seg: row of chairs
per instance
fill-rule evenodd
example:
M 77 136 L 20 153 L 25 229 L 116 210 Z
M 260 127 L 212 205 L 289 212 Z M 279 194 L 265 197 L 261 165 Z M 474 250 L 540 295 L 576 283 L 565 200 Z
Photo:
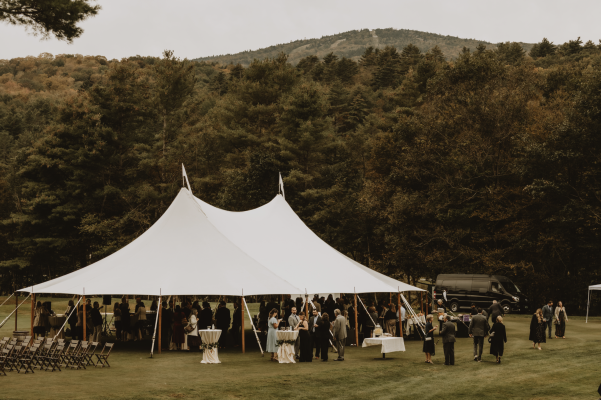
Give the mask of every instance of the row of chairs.
M 100 353 L 96 354 L 100 344 L 96 342 L 92 342 L 73 340 L 67 344 L 64 339 L 53 340 L 49 338 L 45 340 L 37 338 L 30 346 L 31 337 L 26 337 L 21 341 L 4 337 L 0 342 L 0 373 L 6 375 L 6 371 L 14 371 L 28 373 L 34 373 L 34 369 L 56 371 L 62 371 L 61 368 L 84 369 L 88 366 L 101 367 L 110 367 L 108 360 L 114 344 L 110 343 L 105 343 Z

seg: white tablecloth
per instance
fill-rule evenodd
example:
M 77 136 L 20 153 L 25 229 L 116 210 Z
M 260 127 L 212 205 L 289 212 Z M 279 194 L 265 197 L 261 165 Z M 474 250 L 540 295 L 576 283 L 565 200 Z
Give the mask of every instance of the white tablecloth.
M 198 330 L 200 336 L 203 344 L 204 343 L 210 344 L 217 343 L 220 337 L 222 331 L 217 329 L 213 330 Z M 203 352 L 203 358 L 201 362 L 206 364 L 213 363 L 221 363 L 218 357 L 218 348 L 216 347 L 208 351 L 206 348 Z
M 280 346 L 279 345 L 277 355 L 279 363 L 295 363 L 294 357 L 295 359 L 294 345 L 284 344 Z M 284 331 L 278 330 L 276 334 L 278 340 L 293 340 L 295 341 L 298 336 L 298 331 Z
M 370 346 L 381 345 L 381 353 L 387 353 L 401 351 L 405 351 L 404 341 L 403 338 L 397 337 L 379 337 L 377 338 L 368 338 L 364 339 L 362 347 L 366 347 Z

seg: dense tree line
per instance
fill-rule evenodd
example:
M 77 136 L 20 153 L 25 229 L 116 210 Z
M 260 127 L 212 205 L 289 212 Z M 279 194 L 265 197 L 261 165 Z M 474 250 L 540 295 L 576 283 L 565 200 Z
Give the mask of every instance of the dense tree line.
M 413 284 L 420 278 L 433 279 L 442 272 L 488 273 L 508 276 L 537 304 L 549 297 L 569 303 L 574 313 L 585 306 L 587 285 L 599 282 L 601 203 L 601 48 L 576 40 L 557 47 L 545 39 L 527 54 L 518 43 L 504 43 L 490 50 L 481 44 L 474 52 L 466 48 L 456 60 L 448 61 L 436 46 L 425 53 L 415 46 L 364 49 L 360 62 L 330 54 L 322 58 L 308 56 L 293 67 L 284 54 L 272 59 L 256 60 L 249 66 L 188 62 L 166 51 L 162 58 L 136 57 L 119 60 L 63 54 L 8 60 L 0 62 L 0 283 L 2 292 L 59 276 L 103 258 L 134 239 L 155 222 L 172 201 L 181 184 L 181 163 L 185 164 L 196 196 L 227 210 L 246 210 L 266 204 L 277 192 L 278 172 L 283 173 L 287 200 L 306 224 L 331 245 L 364 265 Z

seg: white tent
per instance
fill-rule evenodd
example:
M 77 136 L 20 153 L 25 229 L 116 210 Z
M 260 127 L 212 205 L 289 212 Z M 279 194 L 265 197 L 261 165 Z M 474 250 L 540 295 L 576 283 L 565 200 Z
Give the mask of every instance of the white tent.
M 593 285 L 589 286 L 588 293 L 587 309 L 586 324 L 588 321 L 588 316 L 590 304 L 590 296 L 591 290 L 601 290 L 601 284 L 596 284 L 598 285 Z
M 211 223 L 231 241 L 246 253 L 277 275 L 299 287 L 305 294 L 326 293 L 352 293 L 421 291 L 423 290 L 386 276 L 360 264 L 337 251 L 322 240 L 305 225 L 288 204 L 282 195 L 277 195 L 271 202 L 259 208 L 242 212 L 230 212 L 212 206 L 196 198 Z
M 111 255 L 91 265 L 61 277 L 21 290 L 36 293 L 55 293 L 97 295 L 129 294 L 152 295 L 245 295 L 297 293 L 302 290 L 278 276 L 251 257 L 224 236 L 208 219 L 187 189 L 182 188 L 170 207 L 150 229 L 128 245 Z

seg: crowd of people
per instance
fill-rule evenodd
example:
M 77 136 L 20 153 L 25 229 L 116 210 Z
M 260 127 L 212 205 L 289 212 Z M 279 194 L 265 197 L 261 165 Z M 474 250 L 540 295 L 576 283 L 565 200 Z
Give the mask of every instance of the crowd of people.
M 500 364 L 504 353 L 504 346 L 507 341 L 506 329 L 504 323 L 504 311 L 501 305 L 494 300 L 492 305 L 487 309 L 478 308 L 472 303 L 470 312 L 471 316 L 468 331 L 470 338 L 473 338 L 473 353 L 474 361 L 481 362 L 484 344 L 484 340 L 488 337 L 490 345 L 490 354 L 495 356 L 496 363 Z M 434 333 L 437 329 L 442 337 L 445 360 L 445 365 L 454 365 L 455 361 L 454 352 L 454 344 L 456 340 L 456 328 L 443 300 L 438 300 L 436 304 L 440 323 L 438 327 L 434 326 L 434 316 L 431 314 L 426 317 L 423 348 L 426 358 L 425 362 L 433 364 L 432 357 L 435 353 Z M 546 334 L 548 329 L 548 339 L 552 337 L 552 326 L 555 325 L 555 338 L 565 338 L 566 323 L 568 319 L 566 311 L 561 301 L 559 301 L 557 307 L 553 308 L 553 301 L 549 300 L 545 306 L 536 310 L 531 320 L 529 336 L 529 340 L 533 343 L 533 347 L 542 350 L 541 343 L 546 343 Z M 491 315 L 492 327 L 488 323 Z M 460 319 L 459 323 L 463 323 Z

